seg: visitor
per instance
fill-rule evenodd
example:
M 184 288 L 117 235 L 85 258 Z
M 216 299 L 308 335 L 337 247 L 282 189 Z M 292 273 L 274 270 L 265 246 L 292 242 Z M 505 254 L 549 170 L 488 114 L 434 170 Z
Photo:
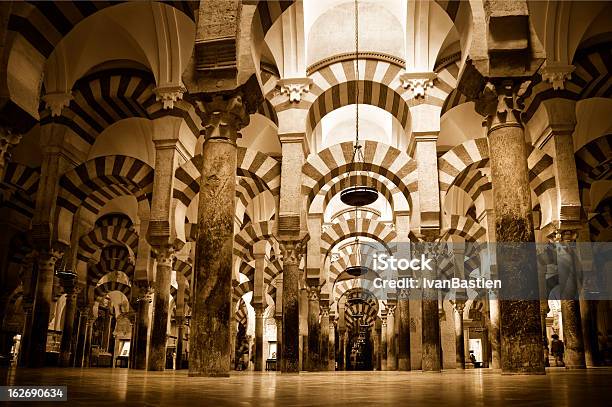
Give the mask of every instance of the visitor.
M 565 366 L 563 359 L 564 351 L 564 343 L 559 338 L 558 334 L 553 334 L 551 344 L 551 352 L 555 360 L 555 366 L 561 366 L 561 367 Z

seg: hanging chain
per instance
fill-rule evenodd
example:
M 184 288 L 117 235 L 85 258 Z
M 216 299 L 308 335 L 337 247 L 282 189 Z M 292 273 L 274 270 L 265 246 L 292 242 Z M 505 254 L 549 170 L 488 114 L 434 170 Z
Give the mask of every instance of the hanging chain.
M 359 81 L 360 77 L 359 68 L 359 21 L 358 4 L 358 0 L 355 0 L 354 4 L 355 28 L 355 70 L 356 74 L 355 89 L 356 118 L 355 125 L 356 138 L 355 145 L 355 154 L 361 154 L 356 150 L 360 149 L 359 138 Z

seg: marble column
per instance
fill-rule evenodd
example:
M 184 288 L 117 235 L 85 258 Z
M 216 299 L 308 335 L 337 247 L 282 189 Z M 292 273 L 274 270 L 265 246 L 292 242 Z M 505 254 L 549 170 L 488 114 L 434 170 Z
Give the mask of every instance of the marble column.
M 372 328 L 373 344 L 373 370 L 381 371 L 380 347 L 381 349 L 381 329 L 380 322 L 377 318 Z
M 328 356 L 328 370 L 335 371 L 336 354 L 335 349 L 336 344 L 335 343 L 335 325 L 332 318 L 330 316 L 329 329 L 329 333 Z
M 456 361 L 456 369 L 465 369 L 465 350 L 464 325 L 463 316 L 465 305 L 465 299 L 456 299 L 454 305 L 454 317 L 455 339 Z
M 282 300 L 283 304 L 282 360 L 281 373 L 299 373 L 299 286 L 298 282 L 299 278 L 299 264 L 306 244 L 301 240 L 289 240 L 281 242 L 281 248 L 283 256 L 283 296 Z
M 137 314 L 135 324 L 135 337 L 132 342 L 133 349 L 130 350 L 134 355 L 133 364 L 133 368 L 138 369 L 146 369 L 147 365 L 147 353 L 148 337 L 150 322 L 150 316 L 149 318 L 151 304 L 153 300 L 153 291 L 148 282 L 140 280 L 136 282 L 139 292 L 136 302 L 136 310 Z
M 488 329 L 488 336 L 491 347 L 491 367 L 494 369 L 501 369 L 501 350 L 500 327 L 499 302 L 496 290 L 489 290 L 489 316 L 488 320 L 489 324 Z
M 422 327 L 422 370 L 425 372 L 441 372 L 442 363 L 441 362 L 441 347 L 438 290 L 424 287 L 422 291 L 422 305 L 421 309 Z M 436 260 L 440 247 L 436 247 L 440 244 L 430 241 L 421 243 L 424 247 L 425 251 L 432 259 Z M 434 278 L 430 272 L 429 278 Z
M 59 366 L 62 367 L 70 367 L 72 358 L 76 347 L 74 343 L 74 326 L 76 318 L 77 302 L 77 298 L 80 291 L 78 287 L 71 287 L 73 288 L 66 287 L 66 299 L 63 330 L 60 347 Z
M 554 238 L 556 249 L 557 261 L 557 265 L 559 276 L 563 336 L 565 349 L 564 358 L 565 367 L 568 369 L 582 369 L 586 368 L 583 335 L 580 308 L 580 303 L 578 295 L 578 283 L 576 273 L 574 260 L 576 235 L 575 231 L 565 230 L 560 230 L 555 233 Z
M 397 370 L 397 360 L 395 334 L 395 319 L 396 305 L 388 303 L 387 310 L 387 360 L 386 364 L 387 366 L 387 370 Z
M 545 368 L 550 366 L 549 358 L 550 356 L 548 339 L 546 329 L 546 317 L 549 311 L 548 301 L 543 299 L 540 303 L 540 318 L 542 326 L 541 331 L 542 329 L 542 343 L 544 362 Z
M 185 316 L 177 316 L 176 319 L 177 338 L 176 347 L 176 364 L 175 370 L 182 370 L 183 355 L 184 351 L 184 344 L 185 322 Z
M 255 314 L 255 356 L 254 371 L 263 371 L 265 368 L 265 363 L 263 351 L 264 322 L 264 314 L 265 306 L 262 304 L 254 304 Z
M 238 131 L 249 123 L 249 116 L 241 96 L 237 94 L 203 95 L 201 102 L 204 110 L 203 122 L 205 137 L 203 146 L 198 213 L 198 232 L 194 271 L 193 306 L 191 324 L 189 371 L 189 376 L 229 377 L 231 354 L 230 324 L 232 320 L 232 272 L 233 226 L 235 206 L 235 189 L 237 158 L 236 140 L 239 136 Z
M 403 371 L 411 371 L 410 344 L 410 300 L 408 294 L 408 290 L 402 289 L 399 294 L 396 316 L 399 320 L 398 339 L 398 370 Z
M 149 346 L 148 363 L 147 370 L 152 371 L 165 371 L 166 359 L 167 334 L 168 324 L 172 264 L 174 252 L 172 248 L 163 246 L 156 249 L 157 263 L 155 278 L 155 286 L 153 318 L 151 328 L 151 336 Z
M 339 344 L 338 349 L 339 354 L 338 357 L 338 370 L 342 371 L 346 370 L 346 362 L 345 364 L 346 358 L 345 352 L 346 342 L 345 344 L 346 340 L 345 333 L 346 335 L 346 330 L 342 328 L 341 327 L 338 331 L 338 340 Z
M 24 325 L 22 334 L 18 364 L 19 367 L 28 367 L 29 351 L 29 343 L 31 335 L 32 321 L 33 303 L 33 299 L 24 296 L 22 302 L 22 306 L 24 313 Z
M 90 306 L 80 306 L 79 309 L 78 326 L 77 339 L 77 343 L 75 355 L 73 363 L 74 363 L 74 367 L 83 367 L 84 353 L 86 339 L 87 327 L 87 323 L 88 317 L 90 310 Z
M 388 332 L 387 325 L 387 314 L 385 310 L 382 316 L 381 331 L 380 348 L 380 352 L 381 370 L 385 371 L 388 370 L 387 365 L 387 330 Z
M 30 339 L 28 367 L 43 367 L 45 360 L 47 337 L 50 313 L 53 302 L 54 267 L 57 260 L 62 256 L 63 252 L 55 249 L 39 251 L 38 256 L 38 280 L 32 320 L 32 329 Z
M 330 330 L 329 329 L 330 325 L 329 316 L 329 300 L 320 299 L 320 348 L 319 363 L 318 370 L 328 370 L 329 341 Z
M 319 322 L 320 304 L 320 288 L 318 280 L 309 284 L 308 291 L 308 357 L 307 370 L 312 371 L 319 371 L 321 327 Z
M 541 340 L 541 325 L 539 313 L 538 286 L 538 278 L 532 212 L 530 180 L 527 162 L 528 152 L 523 128 L 520 118 L 522 104 L 520 100 L 523 84 L 519 81 L 505 79 L 493 84 L 488 82 L 475 109 L 487 116 L 488 137 L 493 197 L 495 213 L 495 231 L 497 246 L 497 270 L 501 281 L 500 302 L 501 356 L 502 374 L 545 374 Z
M 90 367 L 91 353 L 91 343 L 93 331 L 93 327 L 96 317 L 90 312 L 86 318 L 85 333 L 85 337 L 83 355 L 83 367 Z
M 275 317 L 276 329 L 276 341 L 277 345 L 276 358 L 276 367 L 277 371 L 280 371 L 282 360 L 282 332 L 283 320 L 282 315 Z

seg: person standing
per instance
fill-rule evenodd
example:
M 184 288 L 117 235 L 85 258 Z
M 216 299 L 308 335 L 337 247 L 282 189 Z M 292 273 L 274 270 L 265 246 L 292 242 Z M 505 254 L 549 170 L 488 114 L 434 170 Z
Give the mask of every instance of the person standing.
M 555 359 L 555 366 L 561 366 L 561 367 L 565 366 L 563 359 L 564 351 L 564 343 L 559 338 L 558 334 L 553 334 L 551 344 L 551 352 Z

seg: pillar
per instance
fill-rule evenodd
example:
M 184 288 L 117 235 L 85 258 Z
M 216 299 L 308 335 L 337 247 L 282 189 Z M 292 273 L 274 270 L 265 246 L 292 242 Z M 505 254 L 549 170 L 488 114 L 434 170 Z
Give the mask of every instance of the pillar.
M 299 287 L 298 283 L 299 277 L 299 264 L 305 244 L 303 241 L 291 240 L 281 242 L 281 248 L 283 256 L 283 317 L 282 340 L 282 358 L 281 373 L 299 373 Z
M 338 336 L 339 344 L 338 349 L 339 353 L 338 358 L 338 370 L 342 371 L 346 369 L 346 357 L 345 353 L 346 343 L 346 328 L 340 327 L 338 331 Z
M 321 298 L 320 303 L 320 349 L 318 370 L 328 370 L 329 341 L 330 329 L 329 306 L 329 300 Z
M 255 304 L 254 309 L 255 307 L 255 356 L 254 371 L 264 371 L 265 365 L 263 350 L 264 323 L 264 314 L 265 306 L 262 304 Z
M 321 327 L 319 322 L 320 304 L 320 288 L 318 280 L 309 283 L 308 290 L 308 356 L 307 370 L 311 371 L 315 371 L 319 370 L 320 345 Z
M 491 347 L 491 360 L 493 369 L 501 369 L 501 350 L 500 327 L 499 302 L 497 290 L 489 290 L 489 317 L 488 336 Z
M 149 285 L 148 281 L 138 280 L 135 285 L 138 287 L 139 293 L 136 302 L 136 312 L 137 312 L 135 324 L 135 338 L 132 338 L 132 347 L 131 351 L 134 355 L 133 362 L 133 368 L 138 369 L 146 369 L 147 365 L 147 350 L 150 321 L 149 317 L 151 304 L 153 300 L 153 289 Z
M 184 349 L 184 342 L 185 320 L 185 316 L 177 316 L 176 319 L 177 338 L 176 351 L 176 365 L 175 370 L 182 370 L 182 365 Z
M 20 353 L 18 363 L 19 367 L 28 367 L 29 351 L 29 343 L 31 335 L 32 322 L 33 300 L 29 298 L 24 297 L 22 301 L 22 307 L 24 311 L 24 324 L 21 341 L 20 348 Z
M 277 345 L 276 358 L 276 367 L 277 371 L 280 371 L 282 360 L 282 332 L 283 320 L 282 315 L 278 316 L 278 314 L 275 318 L 276 328 L 276 341 Z
M 382 317 L 381 328 L 380 351 L 381 370 L 388 370 L 387 365 L 387 330 L 388 332 L 387 325 L 387 311 L 383 311 Z
M 399 320 L 398 339 L 398 370 L 403 371 L 411 371 L 410 345 L 410 300 L 408 294 L 408 290 L 404 289 L 401 289 L 399 294 L 396 316 Z
M 501 356 L 503 374 L 545 374 L 541 340 L 541 325 L 539 313 L 537 264 L 534 241 L 534 231 L 532 215 L 531 194 L 527 161 L 528 154 L 523 127 L 520 118 L 520 81 L 500 80 L 495 84 L 487 83 L 483 95 L 484 105 L 477 104 L 477 111 L 487 114 L 487 123 L 494 207 L 495 211 L 495 230 L 497 246 L 497 271 L 501 280 L 500 301 Z
M 89 312 L 86 318 L 85 325 L 85 337 L 83 355 L 83 363 L 82 367 L 90 367 L 91 351 L 91 343 L 93 331 L 93 325 L 96 318 L 95 317 L 92 312 Z
M 378 318 L 377 318 L 372 328 L 373 344 L 373 370 L 381 371 L 381 349 L 380 351 L 381 345 L 381 324 Z
M 203 146 L 198 215 L 198 236 L 196 242 L 196 251 L 194 273 L 193 302 L 190 343 L 189 376 L 229 377 L 231 354 L 230 324 L 232 320 L 232 272 L 233 226 L 235 207 L 235 190 L 237 159 L 237 150 L 236 141 L 239 136 L 238 131 L 249 123 L 249 117 L 242 96 L 236 93 L 226 95 L 214 94 L 202 95 L 201 100 L 204 111 L 203 124 L 205 131 L 205 138 Z
M 76 318 L 77 300 L 79 289 L 74 287 L 70 288 L 66 287 L 66 298 L 64 322 L 60 347 L 59 366 L 62 367 L 70 367 L 73 354 L 75 350 L 74 337 L 74 326 Z
M 28 367 L 44 367 L 47 337 L 50 313 L 53 301 L 54 265 L 64 252 L 55 249 L 41 250 L 38 255 L 38 280 L 32 318 L 32 329 L 30 337 Z
M 465 305 L 465 299 L 456 299 L 454 303 L 454 324 L 455 332 L 456 366 L 457 369 L 465 369 L 465 349 L 464 326 L 463 316 Z
M 396 304 L 391 304 L 390 305 L 388 301 L 387 310 L 387 338 L 386 336 L 387 344 L 387 370 L 397 370 L 397 360 L 395 334 L 395 320 Z
M 151 335 L 149 347 L 148 362 L 147 370 L 152 371 L 161 371 L 165 370 L 166 360 L 167 334 L 168 324 L 172 264 L 174 252 L 171 247 L 163 246 L 155 249 L 157 258 L 157 264 L 155 276 L 155 287 L 153 317 L 151 328 Z
M 83 367 L 85 344 L 86 340 L 87 328 L 87 321 L 90 310 L 90 306 L 79 306 L 79 315 L 78 319 L 79 323 L 77 335 L 77 344 L 76 351 L 73 363 L 75 367 Z
M 335 349 L 336 344 L 335 343 L 335 327 L 334 323 L 333 318 L 330 317 L 329 328 L 329 334 L 328 357 L 328 370 L 335 371 L 336 354 Z
M 422 305 L 421 309 L 422 313 L 422 370 L 425 372 L 441 372 L 442 363 L 441 362 L 441 347 L 439 310 L 438 293 L 436 289 L 423 287 L 422 294 Z M 437 243 L 431 241 L 423 243 L 425 251 L 432 259 L 437 260 L 439 248 Z M 434 278 L 433 273 L 429 273 L 428 278 Z
M 578 296 L 578 280 L 576 274 L 574 259 L 576 234 L 575 231 L 565 230 L 560 230 L 555 233 L 554 238 L 556 244 L 557 266 L 559 275 L 561 306 L 563 336 L 565 349 L 564 358 L 564 362 L 567 369 L 582 369 L 586 368 L 583 335 L 580 308 L 580 302 Z

